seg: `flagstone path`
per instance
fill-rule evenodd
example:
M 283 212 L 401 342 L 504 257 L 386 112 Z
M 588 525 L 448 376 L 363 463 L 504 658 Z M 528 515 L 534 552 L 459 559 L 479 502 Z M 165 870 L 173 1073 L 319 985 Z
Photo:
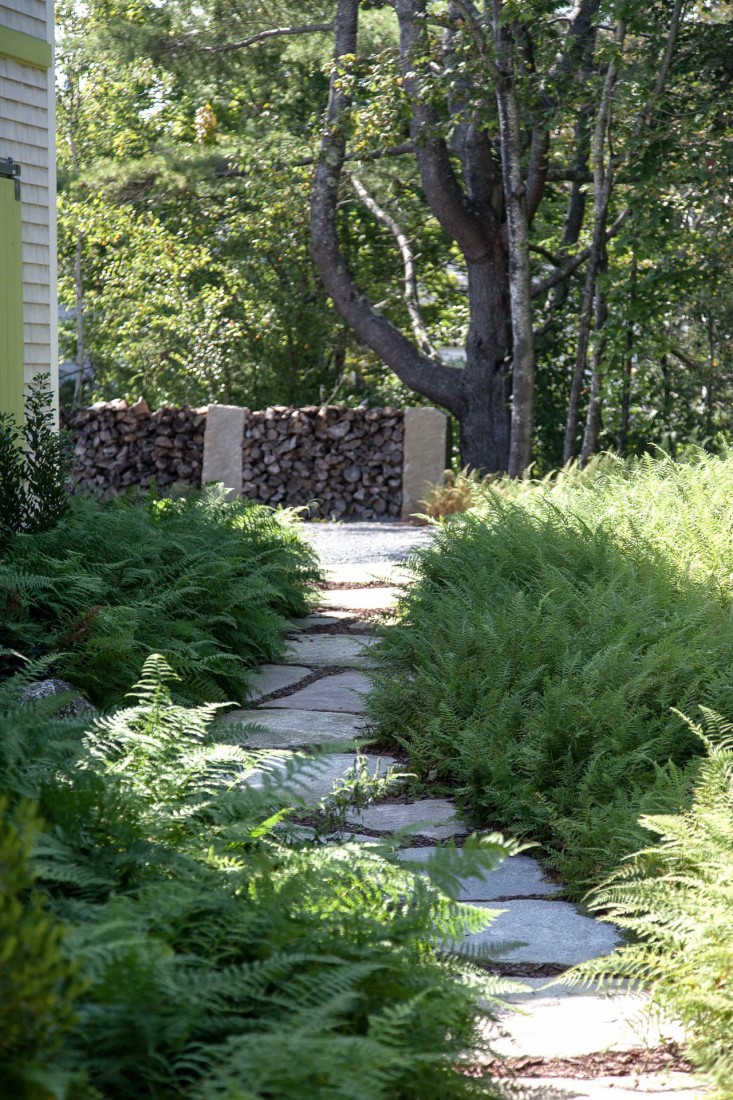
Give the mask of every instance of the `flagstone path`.
M 507 1009 L 497 1025 L 484 1021 L 495 1052 L 510 1060 L 512 1092 L 542 1100 L 626 1100 L 641 1094 L 669 1100 L 692 1100 L 704 1092 L 688 1074 L 658 1072 L 644 1073 L 643 1059 L 636 1059 L 637 1071 L 610 1069 L 614 1076 L 590 1076 L 587 1066 L 568 1075 L 565 1060 L 600 1053 L 658 1049 L 664 1042 L 681 1038 L 675 1028 L 649 1021 L 642 997 L 621 990 L 604 996 L 559 985 L 547 987 L 550 977 L 536 978 L 538 971 L 553 975 L 578 962 L 609 953 L 620 940 L 613 926 L 594 920 L 558 896 L 562 887 L 546 879 L 538 862 L 525 854 L 510 858 L 485 880 L 467 874 L 461 881 L 460 899 L 501 912 L 486 931 L 466 937 L 466 944 L 494 949 L 497 966 L 525 983 L 524 992 L 506 997 L 521 1011 Z M 305 529 L 322 556 L 331 587 L 324 591 L 317 612 L 293 623 L 284 665 L 266 666 L 255 678 L 250 706 L 230 713 L 226 720 L 242 723 L 242 743 L 253 748 L 281 750 L 281 758 L 268 767 L 276 773 L 286 767 L 288 755 L 330 746 L 346 750 L 367 734 L 364 697 L 370 690 L 370 618 L 388 613 L 408 575 L 399 561 L 413 545 L 427 541 L 429 532 L 401 524 L 317 524 Z M 410 838 L 400 856 L 418 865 L 429 857 L 433 844 L 453 836 L 459 841 L 469 831 L 450 800 L 425 798 L 405 804 L 386 801 L 347 815 L 347 829 L 364 841 L 408 829 Z M 304 774 L 291 781 L 299 793 L 315 804 L 353 763 L 353 754 L 343 751 L 312 758 Z M 371 772 L 399 766 L 390 756 L 365 754 Z M 522 1077 L 523 1069 L 531 1062 L 534 1076 Z

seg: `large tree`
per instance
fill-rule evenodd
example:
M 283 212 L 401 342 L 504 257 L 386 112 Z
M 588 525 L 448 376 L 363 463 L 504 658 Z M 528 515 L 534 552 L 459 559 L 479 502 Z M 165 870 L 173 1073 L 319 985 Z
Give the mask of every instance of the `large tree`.
M 731 434 L 726 400 L 733 383 L 729 300 L 731 241 L 727 185 L 731 155 L 723 109 L 731 75 L 723 4 L 705 0 L 652 0 L 646 5 L 607 0 L 496 2 L 480 10 L 469 0 L 281 0 L 265 9 L 249 0 L 203 0 L 193 8 L 186 0 L 69 0 L 62 12 L 60 101 L 62 290 L 77 314 L 66 323 L 70 339 L 94 362 L 98 395 L 143 391 L 154 400 L 292 401 L 422 399 L 442 405 L 458 418 L 463 463 L 521 474 L 533 457 L 543 469 L 609 445 L 623 449 Z M 311 245 L 338 314 L 328 303 L 309 255 Z
M 584 279 L 567 416 L 565 460 L 574 457 L 578 436 L 582 394 L 592 350 L 591 390 L 584 434 L 583 457 L 595 450 L 599 437 L 603 350 L 601 335 L 607 316 L 604 276 L 608 267 L 608 247 L 643 194 L 654 201 L 648 171 L 640 181 L 634 170 L 669 122 L 665 94 L 683 23 L 683 0 L 640 5 L 579 0 L 572 6 L 551 0 L 522 4 L 495 0 L 480 10 L 469 0 L 430 4 L 425 0 L 393 0 L 399 28 L 399 59 L 408 133 L 395 151 L 415 158 L 424 197 L 447 237 L 458 248 L 466 274 L 469 317 L 463 370 L 444 361 L 419 339 L 419 323 L 408 337 L 368 299 L 347 265 L 338 236 L 339 195 L 360 108 L 359 75 L 366 62 L 359 52 L 358 31 L 361 0 L 338 0 L 329 105 L 312 187 L 311 211 L 314 258 L 336 307 L 364 343 L 373 348 L 409 387 L 449 410 L 459 421 L 462 461 L 476 468 L 520 475 L 531 461 L 534 429 L 535 368 L 534 327 L 548 328 L 553 313 L 568 303 L 567 279 L 580 274 Z M 558 227 L 558 204 L 565 201 L 562 235 L 553 251 L 543 246 L 550 219 Z M 530 257 L 540 257 L 533 280 Z

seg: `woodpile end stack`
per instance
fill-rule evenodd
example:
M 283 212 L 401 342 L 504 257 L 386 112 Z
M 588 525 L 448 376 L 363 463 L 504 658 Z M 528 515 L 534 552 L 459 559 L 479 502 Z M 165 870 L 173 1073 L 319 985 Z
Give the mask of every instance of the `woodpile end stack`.
M 242 448 L 242 495 L 270 505 L 299 506 L 310 505 L 310 517 L 371 520 L 400 516 L 403 484 L 404 419 L 403 410 L 309 406 L 302 408 L 277 406 L 254 412 L 245 409 Z M 164 407 L 152 412 L 142 398 L 132 406 L 122 399 L 61 413 L 61 425 L 73 435 L 73 479 L 80 488 L 100 493 L 153 485 L 163 492 L 173 486 L 197 488 L 201 483 L 207 416 L 206 408 Z
M 315 518 L 360 519 L 380 519 L 401 514 L 404 416 L 402 411 L 392 408 L 379 409 L 307 406 L 302 408 L 275 406 L 259 412 L 245 412 L 243 449 L 242 494 L 271 505 L 299 506 L 311 502 L 310 515 Z
M 61 426 L 71 432 L 73 439 L 73 479 L 80 488 L 101 492 L 156 485 L 160 490 L 175 484 L 187 487 L 200 487 L 206 417 L 206 410 L 185 406 L 178 408 L 164 406 L 152 413 L 144 399 L 130 405 L 120 399 L 90 407 L 61 412 Z

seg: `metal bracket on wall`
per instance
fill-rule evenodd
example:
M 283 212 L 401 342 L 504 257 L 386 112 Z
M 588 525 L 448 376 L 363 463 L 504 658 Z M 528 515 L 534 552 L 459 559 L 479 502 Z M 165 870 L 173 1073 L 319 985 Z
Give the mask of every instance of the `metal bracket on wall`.
M 20 183 L 21 165 L 14 161 L 12 157 L 4 158 L 0 156 L 0 177 L 13 179 L 15 182 L 15 197 L 16 201 L 20 201 L 21 197 Z

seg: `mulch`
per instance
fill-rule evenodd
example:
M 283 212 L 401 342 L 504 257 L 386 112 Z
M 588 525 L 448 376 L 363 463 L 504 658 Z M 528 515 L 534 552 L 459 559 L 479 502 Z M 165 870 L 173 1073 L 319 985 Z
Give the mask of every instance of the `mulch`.
M 596 1053 L 568 1058 L 544 1058 L 531 1056 L 512 1058 L 492 1058 L 466 1070 L 469 1075 L 479 1075 L 487 1070 L 496 1077 L 592 1079 L 602 1077 L 622 1077 L 663 1072 L 693 1072 L 693 1067 L 677 1043 L 670 1043 L 653 1049 L 637 1049 L 625 1051 Z
M 375 580 L 359 582 L 341 581 L 329 581 L 316 586 L 323 590 L 345 590 L 375 588 L 389 588 L 394 587 L 394 584 L 386 580 L 375 579 Z

